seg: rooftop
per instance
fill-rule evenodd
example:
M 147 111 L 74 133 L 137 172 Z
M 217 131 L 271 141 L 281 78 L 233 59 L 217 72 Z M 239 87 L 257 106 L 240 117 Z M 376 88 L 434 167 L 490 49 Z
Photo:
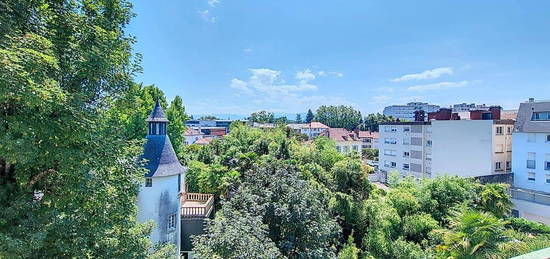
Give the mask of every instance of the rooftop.
M 358 131 L 358 137 L 361 138 L 379 138 L 380 133 L 379 132 L 365 131 Z
M 319 135 L 324 136 L 326 136 L 336 141 L 358 141 L 357 134 L 356 136 L 355 132 L 351 132 L 343 128 L 330 128 L 328 129 Z
M 164 112 L 158 100 L 157 100 L 154 107 L 152 111 L 146 120 L 148 122 L 169 122 L 169 121 L 165 116 Z
M 145 168 L 149 170 L 145 177 L 160 177 L 181 174 L 185 173 L 187 169 L 181 165 L 176 155 L 169 138 L 167 135 L 147 135 L 147 140 L 144 147 L 144 155 L 140 158 L 147 160 Z
M 184 133 L 183 135 L 186 136 L 203 135 L 203 133 L 196 129 L 192 128 L 187 128 Z
M 550 120 L 532 121 L 533 113 L 538 112 L 550 112 L 550 101 L 531 101 L 529 102 L 521 103 L 519 108 L 517 117 L 515 125 L 515 132 L 537 133 L 538 132 L 550 132 Z
M 209 217 L 213 209 L 214 201 L 214 194 L 189 193 L 182 192 L 180 194 L 181 214 L 181 218 L 204 218 Z

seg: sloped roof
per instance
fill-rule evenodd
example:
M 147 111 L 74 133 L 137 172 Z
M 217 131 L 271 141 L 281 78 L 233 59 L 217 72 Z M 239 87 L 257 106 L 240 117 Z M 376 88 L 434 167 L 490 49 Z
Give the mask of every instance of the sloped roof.
M 318 122 L 312 122 L 308 124 L 305 124 L 305 128 L 322 128 L 326 129 L 331 128 L 326 125 L 322 123 Z
M 378 139 L 380 134 L 379 132 L 365 131 L 359 131 L 358 133 L 358 137 L 361 138 L 373 138 Z
M 184 133 L 183 135 L 186 136 L 203 135 L 205 134 L 200 131 L 196 129 L 191 128 L 187 128 Z
M 210 144 L 213 140 L 213 138 L 211 137 L 205 137 L 200 139 L 199 139 L 193 144 L 202 145 L 206 145 Z
M 146 120 L 148 122 L 169 122 L 167 118 L 166 118 L 163 110 L 158 100 L 157 99 L 155 106 L 150 114 Z
M 532 121 L 531 119 L 534 112 L 550 112 L 550 101 L 545 101 L 543 102 L 533 102 L 521 103 L 519 108 L 517 117 L 514 128 L 516 132 L 537 133 L 550 132 L 550 121 Z
M 329 138 L 334 140 L 337 141 L 358 141 L 357 135 L 353 132 L 351 132 L 343 128 L 330 128 L 328 129 L 319 135 L 330 137 Z
M 168 135 L 147 135 L 147 141 L 144 147 L 144 153 L 141 158 L 147 160 L 145 168 L 150 171 L 144 177 L 160 177 L 181 174 L 185 173 L 187 169 L 181 165 L 176 155 Z

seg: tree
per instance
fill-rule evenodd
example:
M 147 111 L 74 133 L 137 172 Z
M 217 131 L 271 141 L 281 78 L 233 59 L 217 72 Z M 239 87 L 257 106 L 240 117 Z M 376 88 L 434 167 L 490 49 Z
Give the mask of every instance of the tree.
M 379 150 L 374 148 L 363 148 L 362 151 L 362 157 L 369 160 L 378 160 L 379 154 Z
M 185 123 L 189 118 L 185 112 L 185 107 L 183 106 L 183 102 L 180 96 L 176 96 L 166 111 L 167 118 L 170 122 L 168 128 L 168 134 L 177 155 L 181 150 L 183 148 L 185 139 L 184 134 L 186 128 Z
M 483 210 L 493 213 L 496 217 L 503 217 L 509 214 L 513 206 L 510 195 L 508 191 L 509 186 L 505 184 L 484 184 L 480 193 L 480 205 Z
M 394 122 L 395 120 L 394 118 L 390 116 L 386 116 L 379 113 L 374 114 L 374 113 L 370 114 L 369 114 L 364 118 L 363 123 L 360 127 L 364 130 L 375 131 L 379 131 L 379 124 L 386 122 Z
M 318 108 L 315 116 L 315 120 L 333 128 L 344 128 L 349 130 L 353 130 L 357 128 L 360 124 L 362 119 L 361 113 L 358 111 L 353 109 L 353 107 L 349 106 L 339 105 L 341 106 L 325 106 L 323 105 Z
M 302 119 L 301 114 L 297 113 L 299 114 L 296 114 L 295 124 L 296 123 L 302 123 Z
M 313 120 L 315 116 L 311 110 L 312 109 L 308 109 L 308 111 L 306 115 L 306 123 L 311 123 Z
M 353 238 L 353 234 L 350 234 L 347 242 L 342 249 L 338 254 L 338 259 L 358 259 L 359 257 L 360 250 L 356 246 Z
M 256 112 L 252 113 L 249 119 L 251 122 L 262 123 L 274 123 L 275 120 L 274 115 L 272 112 L 262 111 L 258 111 L 260 112 Z
M 201 120 L 218 120 L 219 118 L 215 116 L 211 115 L 204 115 L 206 116 L 202 116 L 198 119 Z
M 0 257 L 13 258 L 56 258 L 61 257 L 144 258 L 151 245 L 147 237 L 152 226 L 137 224 L 135 200 L 138 190 L 138 182 L 145 172 L 134 163 L 141 152 L 141 143 L 130 141 L 121 133 L 122 124 L 110 116 L 108 110 L 132 85 L 132 74 L 140 69 L 133 59 L 131 46 L 134 40 L 123 31 L 132 16 L 130 3 L 125 1 L 19 1 L 9 0 L 1 2 L 0 33 L 0 157 Z

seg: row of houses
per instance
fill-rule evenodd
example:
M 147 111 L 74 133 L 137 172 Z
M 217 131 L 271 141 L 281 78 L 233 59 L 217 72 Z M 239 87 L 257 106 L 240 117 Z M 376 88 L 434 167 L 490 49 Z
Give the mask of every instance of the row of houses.
M 380 126 L 379 158 L 381 171 L 387 173 L 397 170 L 402 176 L 411 175 L 417 178 L 429 178 L 444 174 L 465 177 L 476 177 L 482 179 L 497 179 L 506 181 L 512 184 L 511 192 L 515 206 L 513 213 L 517 216 L 545 223 L 550 225 L 550 101 L 537 101 L 531 99 L 527 102 L 521 103 L 515 120 L 502 116 L 502 109 L 496 106 L 470 110 L 466 116 L 450 109 L 441 109 L 436 112 L 428 113 L 428 121 L 418 111 L 415 121 L 384 123 Z

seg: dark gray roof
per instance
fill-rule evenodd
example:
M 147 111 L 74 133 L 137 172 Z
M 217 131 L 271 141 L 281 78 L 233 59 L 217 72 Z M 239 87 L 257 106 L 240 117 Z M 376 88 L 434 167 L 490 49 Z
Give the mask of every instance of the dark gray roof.
M 168 120 L 165 116 L 164 112 L 158 100 L 157 99 L 155 106 L 152 111 L 151 113 L 146 120 L 148 122 L 168 122 Z
M 150 171 L 144 177 L 160 177 L 181 174 L 185 173 L 187 169 L 181 165 L 176 155 L 168 135 L 147 135 L 147 141 L 144 147 L 144 154 L 141 159 L 147 159 L 145 168 Z
M 521 103 L 520 106 L 514 128 L 516 132 L 535 133 L 550 132 L 550 121 L 533 121 L 531 120 L 533 112 L 546 112 L 550 111 L 550 101 L 539 102 L 531 102 Z

